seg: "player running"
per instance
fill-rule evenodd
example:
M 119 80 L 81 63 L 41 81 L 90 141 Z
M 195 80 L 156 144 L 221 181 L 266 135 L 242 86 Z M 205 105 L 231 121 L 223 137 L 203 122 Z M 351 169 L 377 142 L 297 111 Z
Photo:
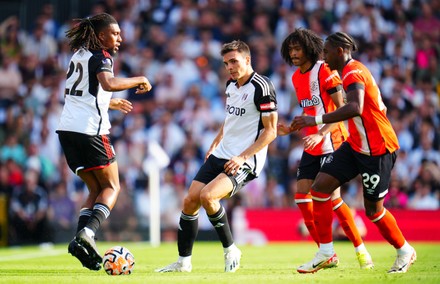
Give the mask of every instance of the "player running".
M 292 82 L 295 89 L 298 102 L 303 109 L 303 115 L 310 116 L 322 115 L 333 111 L 343 105 L 342 82 L 336 71 L 332 71 L 321 59 L 323 48 L 323 40 L 311 30 L 305 29 L 297 29 L 284 39 L 281 48 L 281 55 L 287 64 L 299 66 L 292 76 Z M 320 220 L 314 220 L 312 199 L 310 193 L 311 186 L 322 165 L 328 156 L 337 149 L 346 138 L 347 134 L 343 122 L 311 126 L 304 128 L 304 148 L 297 174 L 297 190 L 294 199 L 302 214 L 306 226 L 313 240 L 319 245 L 319 237 L 316 231 L 315 223 Z M 332 207 L 346 235 L 354 245 L 357 258 L 361 269 L 370 269 L 374 266 L 371 257 L 366 248 L 356 226 L 350 209 L 342 199 L 339 186 L 331 195 Z M 292 132 L 291 128 L 279 123 L 278 128 L 278 135 L 285 135 Z M 338 258 L 335 253 L 326 267 L 338 266 Z
M 220 200 L 234 195 L 246 184 L 257 177 L 263 168 L 266 158 L 268 145 L 276 138 L 276 127 L 278 118 L 275 92 L 274 87 L 267 77 L 255 73 L 251 65 L 251 57 L 248 45 L 241 41 L 234 41 L 223 45 L 221 53 L 225 67 L 231 76 L 226 85 L 226 117 L 224 122 L 205 157 L 205 162 L 202 166 L 192 182 L 184 201 L 178 229 L 178 248 L 179 256 L 177 262 L 156 270 L 156 272 L 191 272 L 192 268 L 191 260 L 193 247 L 198 231 L 198 219 L 201 206 L 205 209 L 211 223 L 214 227 L 223 246 L 225 265 L 224 272 L 235 272 L 240 266 L 241 252 L 234 243 L 225 208 L 221 205 Z
M 68 252 L 80 260 L 82 265 L 92 270 L 100 270 L 102 258 L 97 249 L 94 238 L 95 234 L 102 223 L 109 215 L 118 197 L 120 190 L 119 176 L 115 153 L 109 137 L 110 122 L 107 109 L 116 109 L 126 113 L 132 110 L 131 102 L 123 99 L 111 99 L 112 92 L 137 87 L 136 93 L 141 94 L 149 91 L 152 87 L 146 77 L 118 78 L 114 77 L 112 56 L 117 52 L 122 41 L 120 28 L 117 22 L 111 15 L 104 13 L 82 20 L 66 33 L 71 48 L 74 52 L 69 65 L 65 88 L 65 103 L 57 131 L 61 145 L 70 169 L 84 181 L 89 191 L 89 195 L 80 210 L 76 237 L 69 243 Z
M 311 116 L 296 116 L 292 124 L 294 130 L 309 126 L 348 120 L 349 138 L 334 153 L 327 158 L 312 186 L 313 211 L 315 220 L 319 220 L 316 227 L 320 242 L 319 250 L 313 260 L 300 266 L 298 270 L 305 272 L 314 272 L 325 267 L 335 254 L 332 239 L 332 211 L 331 194 L 336 188 L 360 175 L 362 180 L 365 212 L 367 217 L 376 225 L 382 235 L 397 251 L 397 258 L 388 273 L 405 273 L 416 259 L 416 251 L 405 239 L 392 214 L 383 207 L 384 198 L 388 191 L 391 172 L 396 159 L 396 152 L 399 147 L 398 140 L 390 122 L 386 115 L 386 107 L 383 103 L 379 89 L 369 70 L 360 62 L 352 58 L 351 52 L 358 50 L 354 41 L 347 33 L 337 32 L 327 37 L 324 46 L 324 55 L 325 61 L 332 70 L 337 70 L 341 76 L 346 96 L 346 104 L 332 112 L 321 115 Z

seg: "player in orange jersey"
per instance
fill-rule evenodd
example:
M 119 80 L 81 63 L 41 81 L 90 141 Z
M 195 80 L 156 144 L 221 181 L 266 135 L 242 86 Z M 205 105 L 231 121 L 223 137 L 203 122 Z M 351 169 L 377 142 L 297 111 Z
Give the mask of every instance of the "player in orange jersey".
M 332 70 L 321 60 L 323 48 L 323 40 L 311 30 L 305 29 L 297 29 L 286 37 L 281 46 L 281 55 L 287 64 L 299 66 L 292 76 L 292 82 L 295 89 L 298 102 L 303 109 L 303 114 L 307 116 L 321 115 L 333 111 L 343 105 L 342 82 L 337 72 Z M 304 148 L 297 174 L 297 191 L 294 196 L 295 201 L 301 212 L 306 226 L 313 240 L 319 245 L 319 237 L 317 233 L 313 216 L 313 206 L 310 192 L 311 186 L 325 159 L 338 148 L 348 135 L 342 122 L 330 124 L 304 127 Z M 346 235 L 354 245 L 361 269 L 370 269 L 374 266 L 371 257 L 366 248 L 356 226 L 350 209 L 341 197 L 339 187 L 332 194 L 331 200 L 334 211 Z M 278 135 L 285 135 L 292 132 L 290 128 L 280 123 L 278 127 Z M 338 259 L 335 254 L 331 263 L 327 263 L 326 267 L 338 265 Z
M 391 171 L 394 165 L 399 144 L 395 133 L 386 115 L 386 108 L 382 100 L 379 89 L 369 70 L 360 62 L 353 59 L 350 52 L 358 50 L 353 38 L 346 33 L 338 32 L 327 37 L 324 46 L 324 57 L 326 62 L 332 70 L 337 70 L 341 76 L 346 96 L 346 104 L 333 112 L 315 116 L 296 116 L 291 125 L 293 131 L 307 126 L 311 126 L 348 120 L 349 138 L 334 153 L 327 158 L 312 186 L 311 194 L 313 200 L 314 218 L 319 221 L 316 226 L 320 242 L 319 250 L 313 260 L 299 267 L 304 272 L 315 272 L 325 267 L 326 263 L 331 262 L 334 252 L 332 237 L 332 211 L 331 195 L 333 191 L 341 185 L 351 180 L 360 174 L 362 179 L 363 188 L 364 204 L 366 215 L 378 228 L 383 237 L 397 249 L 397 258 L 388 273 L 405 273 L 416 258 L 416 253 L 413 247 L 406 241 L 393 215 L 383 207 L 384 196 L 388 193 Z

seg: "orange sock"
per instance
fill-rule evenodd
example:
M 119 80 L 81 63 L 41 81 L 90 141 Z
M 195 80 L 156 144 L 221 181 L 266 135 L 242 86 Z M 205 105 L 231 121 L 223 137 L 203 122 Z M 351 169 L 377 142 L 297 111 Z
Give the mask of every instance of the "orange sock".
M 305 225 L 306 226 L 308 230 L 310 235 L 317 245 L 319 246 L 319 241 L 314 222 L 313 215 L 313 206 L 312 199 L 310 194 L 298 193 L 296 193 L 294 197 L 295 202 L 299 208 L 303 217 Z
M 319 237 L 320 243 L 329 243 L 333 241 L 332 236 L 332 218 L 333 220 L 332 208 L 331 195 L 323 193 L 317 192 L 312 189 L 311 194 L 313 201 L 313 213 L 316 229 Z
M 340 224 L 349 240 L 353 243 L 354 247 L 357 247 L 364 242 L 363 241 L 355 224 L 353 216 L 351 210 L 345 202 L 340 197 L 332 201 L 333 211 L 335 212 Z
M 387 210 L 384 207 L 381 212 L 379 212 L 372 216 L 368 217 L 378 228 L 383 237 L 392 245 L 397 249 L 401 248 L 405 243 L 405 239 L 393 215 Z

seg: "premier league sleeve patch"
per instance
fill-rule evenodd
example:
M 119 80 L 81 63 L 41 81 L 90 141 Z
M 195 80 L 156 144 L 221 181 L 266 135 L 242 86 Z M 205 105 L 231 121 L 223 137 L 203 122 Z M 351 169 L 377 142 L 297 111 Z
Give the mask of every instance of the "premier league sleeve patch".
M 258 107 L 261 112 L 269 112 L 277 110 L 276 102 L 275 102 L 272 100 L 271 100 L 270 96 L 265 96 L 260 99 L 258 106 Z

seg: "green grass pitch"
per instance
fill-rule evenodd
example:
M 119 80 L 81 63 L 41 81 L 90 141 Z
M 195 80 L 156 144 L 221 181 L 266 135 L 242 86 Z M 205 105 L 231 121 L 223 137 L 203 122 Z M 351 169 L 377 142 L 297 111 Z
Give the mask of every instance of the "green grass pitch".
M 97 271 L 90 271 L 82 267 L 78 260 L 67 254 L 67 244 L 61 245 L 56 245 L 52 248 L 41 248 L 37 246 L 14 248 L 0 248 L 0 283 L 90 283 L 94 284 L 105 283 L 208 283 L 212 284 L 223 283 L 265 283 L 333 283 L 337 284 L 386 283 L 440 283 L 440 243 L 411 243 L 417 251 L 418 257 L 416 262 L 406 274 L 394 274 L 390 275 L 386 273 L 393 263 L 395 258 L 395 250 L 388 244 L 375 242 L 366 244 L 375 263 L 375 269 L 367 271 L 359 269 L 351 243 L 343 242 L 335 242 L 335 248 L 340 260 L 339 267 L 320 271 L 314 274 L 300 274 L 294 269 L 299 265 L 312 259 L 317 249 L 312 242 L 278 243 L 273 243 L 263 246 L 239 246 L 243 253 L 241 269 L 234 273 L 228 274 L 223 272 L 223 255 L 221 246 L 219 242 L 195 242 L 193 257 L 193 273 L 155 273 L 154 269 L 169 264 L 177 259 L 177 247 L 175 243 L 165 243 L 158 247 L 152 247 L 147 243 L 114 243 L 98 242 L 98 247 L 102 252 L 114 245 L 121 245 L 126 247 L 134 254 L 136 263 L 133 274 L 121 276 L 108 276 L 103 270 Z

